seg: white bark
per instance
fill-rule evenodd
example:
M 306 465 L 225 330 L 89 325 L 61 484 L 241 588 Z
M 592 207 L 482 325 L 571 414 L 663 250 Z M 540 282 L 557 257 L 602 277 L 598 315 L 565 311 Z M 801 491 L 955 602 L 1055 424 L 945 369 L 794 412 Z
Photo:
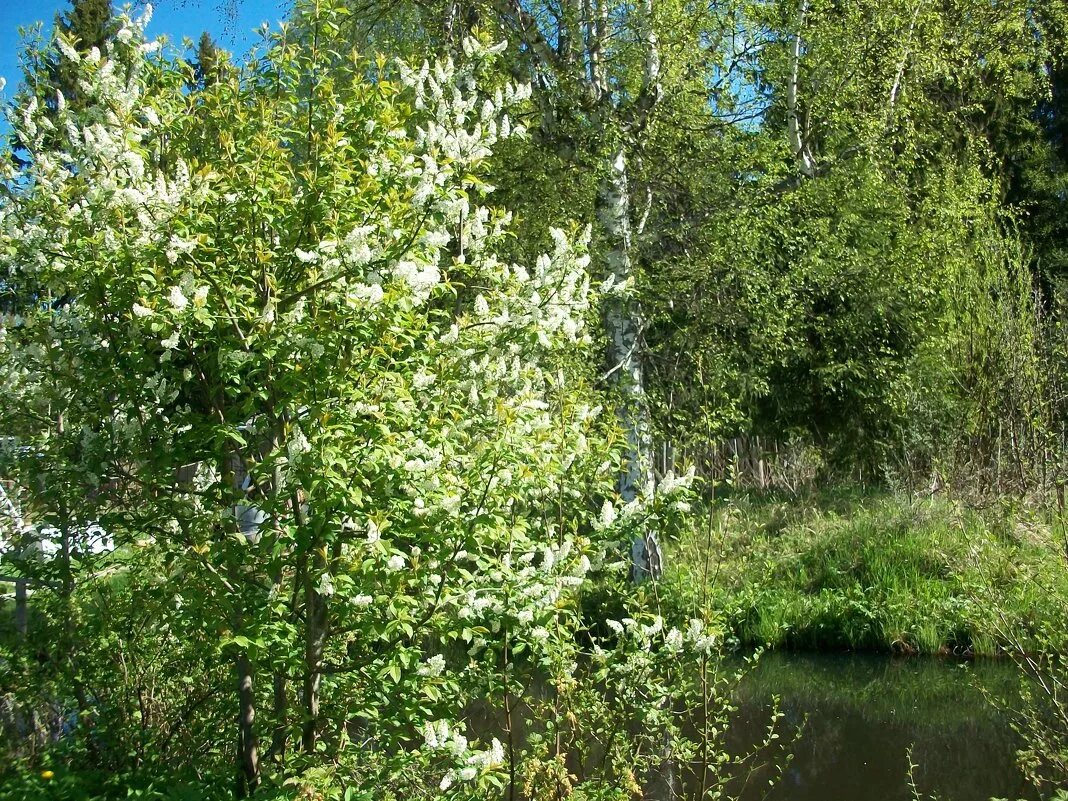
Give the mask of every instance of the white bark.
M 612 89 L 613 41 L 617 32 L 613 30 L 612 0 L 573 0 L 579 17 L 576 43 L 585 50 L 576 60 L 557 53 L 540 30 L 538 22 L 519 0 L 492 0 L 500 17 L 536 56 L 541 70 L 582 86 L 590 105 L 590 120 L 607 141 L 617 141 L 607 155 L 606 171 L 598 191 L 595 209 L 605 247 L 606 272 L 620 285 L 633 277 L 631 254 L 631 201 L 628 183 L 627 148 L 634 146 L 648 124 L 652 111 L 661 100 L 661 57 L 654 18 L 654 0 L 642 0 L 625 11 L 637 27 L 644 58 L 641 93 L 634 100 L 626 101 Z M 619 388 L 622 396 L 619 416 L 627 441 L 624 468 L 617 487 L 622 500 L 627 503 L 653 485 L 651 430 L 641 362 L 641 322 L 637 304 L 616 295 L 605 301 L 604 323 L 608 347 L 608 376 Z M 661 568 L 660 551 L 652 531 L 632 543 L 632 575 L 636 581 L 660 575 Z M 556 121 L 548 114 L 542 122 L 550 132 Z
M 608 41 L 608 33 L 609 25 L 607 0 L 596 0 L 595 5 L 594 36 L 591 49 L 591 55 L 596 65 L 594 76 L 594 85 L 599 97 L 607 99 L 609 92 L 608 82 L 604 60 L 604 49 Z
M 807 0 L 802 0 L 798 13 L 797 28 L 793 40 L 790 59 L 790 76 L 786 89 L 787 120 L 789 144 L 802 174 L 810 178 L 815 176 L 815 161 L 804 139 L 799 117 L 799 88 L 802 41 L 802 32 L 808 7 Z
M 448 5 L 445 13 L 443 39 L 446 46 L 451 50 L 455 44 L 454 39 L 454 31 L 456 19 L 459 10 L 456 0 L 452 0 Z
M 624 467 L 618 479 L 617 490 L 624 504 L 651 489 L 653 483 L 651 434 L 641 358 L 641 319 L 636 303 L 616 293 L 606 300 L 604 312 L 604 323 L 608 341 L 609 373 L 621 394 L 619 417 L 626 439 Z M 597 198 L 597 216 L 603 232 L 606 246 L 606 264 L 614 285 L 623 284 L 634 275 L 631 258 L 630 201 L 626 155 L 620 145 L 611 154 L 606 175 L 602 181 Z M 661 565 L 655 535 L 648 533 L 635 538 L 632 544 L 632 579 L 637 582 L 660 575 Z
M 890 89 L 887 110 L 887 119 L 891 117 L 897 100 L 907 63 L 910 54 L 912 41 L 922 3 L 917 2 L 911 18 L 906 39 L 906 44 L 902 56 L 898 63 L 894 80 Z
M 642 5 L 639 33 L 645 52 L 642 89 L 637 103 L 635 129 L 640 131 L 644 128 L 654 107 L 661 100 L 662 90 L 660 82 L 661 62 L 658 38 L 653 18 L 654 9 L 653 0 L 643 0 Z
M 600 57 L 600 50 L 597 18 L 592 0 L 582 0 L 582 19 L 581 23 L 586 61 L 585 68 L 585 75 L 589 84 L 594 87 L 599 87 L 603 85 Z

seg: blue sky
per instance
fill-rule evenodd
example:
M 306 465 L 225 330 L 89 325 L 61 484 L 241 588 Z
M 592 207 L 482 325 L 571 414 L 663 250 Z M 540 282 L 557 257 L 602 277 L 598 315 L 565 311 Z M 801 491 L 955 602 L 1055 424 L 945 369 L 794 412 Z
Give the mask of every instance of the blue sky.
M 165 34 L 177 45 L 184 36 L 196 40 L 205 29 L 213 35 L 219 45 L 240 55 L 258 40 L 253 32 L 264 20 L 274 26 L 283 19 L 290 4 L 289 0 L 157 0 L 153 5 L 154 11 L 148 34 L 153 37 Z M 20 42 L 18 32 L 19 26 L 30 26 L 41 20 L 49 30 L 56 13 L 70 9 L 69 0 L 0 0 L 0 74 L 9 83 L 2 96 L 10 99 L 19 76 L 17 56 Z M 115 8 L 124 4 L 116 1 Z

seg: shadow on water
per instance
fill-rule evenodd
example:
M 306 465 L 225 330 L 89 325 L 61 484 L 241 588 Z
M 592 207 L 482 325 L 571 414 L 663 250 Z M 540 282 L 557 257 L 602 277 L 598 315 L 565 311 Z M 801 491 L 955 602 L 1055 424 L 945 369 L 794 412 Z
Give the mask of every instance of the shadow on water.
M 1007 721 L 984 696 L 981 687 L 995 697 L 1009 701 L 1017 694 L 1018 676 L 1011 662 L 983 661 L 967 664 L 934 659 L 893 660 L 877 656 L 768 653 L 737 689 L 738 710 L 728 741 L 731 752 L 742 753 L 765 732 L 773 696 L 778 696 L 787 730 L 805 724 L 802 738 L 792 746 L 793 758 L 776 786 L 769 791 L 766 776 L 753 776 L 740 797 L 747 801 L 907 801 L 913 797 L 907 783 L 907 751 L 911 745 L 915 780 L 921 797 L 936 796 L 944 801 L 987 801 L 992 797 L 1033 798 L 1013 760 L 1018 742 Z

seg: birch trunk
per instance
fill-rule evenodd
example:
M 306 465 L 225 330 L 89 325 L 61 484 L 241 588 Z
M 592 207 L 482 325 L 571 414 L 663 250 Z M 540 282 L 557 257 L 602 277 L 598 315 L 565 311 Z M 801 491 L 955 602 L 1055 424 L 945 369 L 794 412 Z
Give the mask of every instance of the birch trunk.
M 604 308 L 604 324 L 608 342 L 609 375 L 620 392 L 619 418 L 626 438 L 624 467 L 618 479 L 617 490 L 624 504 L 633 500 L 652 484 L 652 443 L 640 350 L 641 322 L 636 303 L 616 293 L 607 299 Z M 630 201 L 625 148 L 619 146 L 611 153 L 607 173 L 598 192 L 596 213 L 605 239 L 607 271 L 614 284 L 622 284 L 634 276 L 631 258 Z M 636 582 L 660 575 L 659 551 L 650 533 L 636 536 L 632 544 L 631 578 Z
M 797 28 L 793 41 L 790 56 L 790 76 L 787 87 L 786 97 L 788 136 L 791 150 L 802 174 L 810 178 L 815 176 L 815 162 L 806 143 L 800 120 L 799 99 L 800 66 L 802 43 L 802 32 L 808 8 L 807 0 L 802 0 L 798 13 Z

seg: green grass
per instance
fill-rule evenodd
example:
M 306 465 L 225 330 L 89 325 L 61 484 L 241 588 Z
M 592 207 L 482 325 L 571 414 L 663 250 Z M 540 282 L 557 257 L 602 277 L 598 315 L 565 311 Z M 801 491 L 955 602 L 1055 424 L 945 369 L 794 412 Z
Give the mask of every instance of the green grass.
M 669 574 L 663 584 L 662 599 L 684 613 L 706 603 L 721 614 L 733 635 L 743 644 L 801 649 L 894 651 L 904 653 L 948 653 L 984 655 L 996 654 L 1007 632 L 1031 645 L 1052 625 L 1068 639 L 1063 611 L 1068 600 L 1068 565 L 1064 558 L 1062 524 L 1039 515 L 1009 510 L 977 512 L 943 500 L 912 501 L 891 493 L 830 493 L 806 499 L 744 496 L 718 503 L 702 520 L 696 515 L 688 532 L 669 546 Z

